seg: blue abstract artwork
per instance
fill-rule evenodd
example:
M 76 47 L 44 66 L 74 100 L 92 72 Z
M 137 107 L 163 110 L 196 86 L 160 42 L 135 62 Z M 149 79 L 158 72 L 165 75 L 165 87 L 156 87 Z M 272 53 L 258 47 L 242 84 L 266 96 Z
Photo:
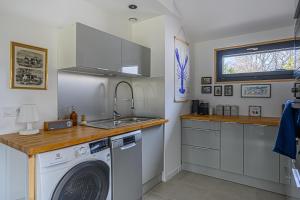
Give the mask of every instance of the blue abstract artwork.
M 179 80 L 180 78 L 180 86 L 179 91 L 182 95 L 183 94 L 187 91 L 186 90 L 184 87 L 184 80 L 188 79 L 187 78 L 187 72 L 186 68 L 188 61 L 188 55 L 185 56 L 184 62 L 181 62 L 180 56 L 179 53 L 178 48 L 175 49 L 175 54 L 177 62 L 177 76 Z
M 190 60 L 189 51 L 189 47 L 187 43 L 182 40 L 178 40 L 175 36 L 175 52 L 174 50 L 175 58 L 175 78 L 175 102 L 179 102 L 187 100 L 190 93 L 190 87 L 189 80 L 190 76 L 189 73 L 190 69 L 190 63 L 189 65 Z

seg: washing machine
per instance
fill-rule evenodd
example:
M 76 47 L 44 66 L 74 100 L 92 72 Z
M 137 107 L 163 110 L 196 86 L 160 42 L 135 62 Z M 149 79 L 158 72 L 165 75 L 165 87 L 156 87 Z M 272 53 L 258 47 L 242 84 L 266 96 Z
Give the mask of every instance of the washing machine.
M 36 158 L 36 194 L 37 200 L 111 200 L 111 157 L 108 139 L 102 139 L 102 140 L 90 142 L 66 148 L 44 153 L 38 154 Z

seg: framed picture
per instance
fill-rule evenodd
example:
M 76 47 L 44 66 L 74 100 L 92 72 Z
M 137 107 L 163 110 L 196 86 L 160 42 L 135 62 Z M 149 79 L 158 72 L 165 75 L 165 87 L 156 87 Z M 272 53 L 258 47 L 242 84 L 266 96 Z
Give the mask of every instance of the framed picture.
M 190 51 L 189 44 L 185 41 L 184 40 L 177 37 L 174 37 L 174 69 L 175 73 L 174 74 L 174 102 L 183 102 L 187 101 L 190 97 L 191 93 L 191 84 L 190 63 Z
M 225 85 L 224 88 L 224 96 L 233 96 L 233 85 Z
M 254 117 L 261 117 L 262 111 L 262 107 L 260 106 L 249 106 L 249 116 Z
M 300 98 L 300 83 L 295 83 L 294 87 L 295 89 L 294 95 L 296 98 Z M 296 89 L 297 89 L 297 90 L 296 91 Z
M 222 89 L 222 86 L 214 86 L 214 96 L 222 96 L 222 91 L 223 93 Z
M 242 84 L 241 87 L 241 97 L 244 98 L 271 98 L 271 84 Z
M 15 42 L 11 42 L 11 56 L 10 54 L 11 59 L 10 80 L 10 87 L 13 89 L 25 89 L 46 90 L 47 88 L 47 67 L 48 57 L 47 59 L 48 50 L 43 48 L 28 45 Z
M 202 77 L 201 80 L 201 84 L 205 85 L 206 84 L 212 84 L 212 77 Z
M 201 91 L 202 94 L 211 94 L 212 92 L 212 86 L 202 86 Z

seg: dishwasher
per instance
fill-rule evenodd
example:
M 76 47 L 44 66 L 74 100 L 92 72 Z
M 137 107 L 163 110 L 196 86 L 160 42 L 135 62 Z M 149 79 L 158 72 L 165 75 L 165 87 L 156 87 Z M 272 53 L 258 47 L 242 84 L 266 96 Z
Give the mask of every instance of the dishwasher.
M 113 200 L 142 200 L 142 134 L 140 130 L 110 138 L 111 139 L 112 159 L 112 182 Z

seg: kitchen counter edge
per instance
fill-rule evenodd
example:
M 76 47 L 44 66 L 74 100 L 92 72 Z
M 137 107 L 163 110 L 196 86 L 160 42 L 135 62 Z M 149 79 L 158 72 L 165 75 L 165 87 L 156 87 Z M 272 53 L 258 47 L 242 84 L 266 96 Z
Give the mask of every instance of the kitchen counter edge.
M 208 115 L 200 115 L 186 114 L 188 115 L 183 115 L 182 114 L 181 119 L 192 120 L 214 121 L 219 122 L 230 122 L 244 124 L 262 125 L 271 126 L 279 126 L 280 122 L 280 118 L 276 117 L 259 117 L 239 116 L 228 116 Z
M 106 138 L 118 135 L 137 130 L 148 128 L 155 126 L 162 125 L 169 121 L 165 119 L 156 119 L 150 121 L 142 122 L 126 126 L 113 129 L 101 129 L 84 126 L 79 126 L 67 129 L 63 129 L 48 131 L 41 130 L 39 134 L 35 135 L 27 136 L 23 136 L 16 133 L 0 135 L 0 143 L 1 143 L 18 150 L 30 156 L 42 153 L 60 149 L 65 148 L 76 145 Z

